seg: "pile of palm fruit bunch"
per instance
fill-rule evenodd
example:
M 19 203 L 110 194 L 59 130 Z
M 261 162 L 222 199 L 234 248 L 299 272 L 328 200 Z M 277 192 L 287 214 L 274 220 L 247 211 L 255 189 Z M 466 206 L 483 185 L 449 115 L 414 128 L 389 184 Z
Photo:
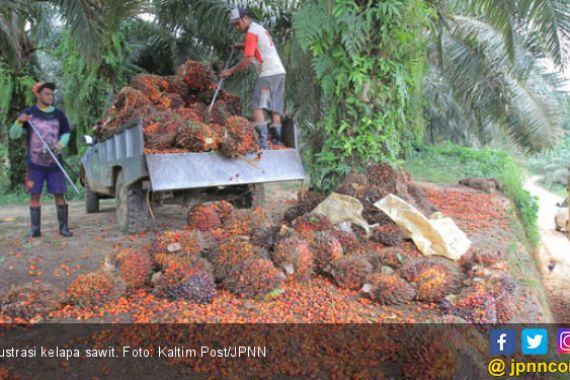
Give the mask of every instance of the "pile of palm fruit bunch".
M 135 125 L 142 118 L 145 143 L 145 154 L 220 151 L 228 157 L 240 157 L 258 150 L 257 134 L 247 119 L 240 116 L 242 111 L 240 98 L 235 94 L 221 89 L 210 112 L 207 110 L 217 88 L 216 78 L 208 64 L 189 60 L 178 68 L 175 76 L 161 76 L 149 74 L 138 74 L 133 77 L 129 86 L 122 89 L 115 98 L 112 107 L 108 109 L 106 119 L 95 126 L 95 133 L 100 142 Z
M 352 292 L 364 302 L 387 306 L 423 306 L 427 309 L 440 311 L 442 319 L 480 323 L 506 323 L 516 318 L 518 299 L 522 294 L 510 272 L 505 255 L 502 251 L 474 246 L 457 261 L 438 256 L 424 256 L 387 216 L 371 210 L 367 202 L 373 203 L 388 193 L 395 193 L 426 211 L 434 210 L 419 186 L 411 181 L 409 175 L 384 164 L 368 167 L 364 173 L 349 175 L 337 190 L 347 192 L 356 197 L 364 204 L 367 221 L 379 223 L 381 230 L 367 235 L 356 225 L 333 224 L 327 216 L 312 212 L 324 197 L 315 193 L 301 193 L 297 204 L 286 211 L 284 219 L 274 220 L 260 208 L 240 209 L 225 200 L 198 204 L 189 209 L 184 229 L 157 233 L 151 244 L 141 251 L 123 251 L 117 256 L 118 269 L 86 275 L 68 289 L 68 296 L 73 303 L 83 306 L 94 305 L 117 298 L 117 289 L 122 293 L 143 290 L 170 301 L 206 305 L 229 293 L 237 298 L 265 300 L 287 290 L 289 286 L 311 286 L 314 280 L 327 281 L 347 293 Z M 83 284 L 97 284 L 97 291 L 87 291 Z

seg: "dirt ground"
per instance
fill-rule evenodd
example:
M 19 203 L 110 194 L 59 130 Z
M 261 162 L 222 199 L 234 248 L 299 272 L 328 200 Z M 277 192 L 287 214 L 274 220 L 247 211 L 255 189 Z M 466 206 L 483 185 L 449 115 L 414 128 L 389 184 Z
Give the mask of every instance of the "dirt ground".
M 100 202 L 100 213 L 86 214 L 83 201 L 69 202 L 69 228 L 75 235 L 71 238 L 63 238 L 58 233 L 57 218 L 54 203 L 43 203 L 42 208 L 42 237 L 38 239 L 28 240 L 27 235 L 29 228 L 29 208 L 24 205 L 0 207 L 0 290 L 4 290 L 14 284 L 32 281 L 48 283 L 63 291 L 78 274 L 98 270 L 106 255 L 112 254 L 123 248 L 131 248 L 141 247 L 150 242 L 154 231 L 169 229 L 180 229 L 185 225 L 188 209 L 179 205 L 166 205 L 153 209 L 156 218 L 146 233 L 127 235 L 118 230 L 113 199 L 107 199 Z M 268 210 L 274 220 L 281 218 L 285 210 L 295 202 L 299 185 L 294 182 L 282 185 L 269 185 L 266 191 Z
M 564 198 L 545 189 L 538 184 L 540 177 L 535 176 L 528 179 L 524 186 L 530 193 L 538 198 L 539 206 L 539 211 L 538 224 L 541 234 L 541 244 L 538 248 L 537 255 L 544 283 L 555 318 L 559 322 L 566 322 L 570 320 L 570 296 L 567 291 L 568 285 L 567 279 L 570 274 L 570 241 L 567 239 L 566 232 L 555 231 L 554 218 L 557 209 L 556 204 L 563 201 Z

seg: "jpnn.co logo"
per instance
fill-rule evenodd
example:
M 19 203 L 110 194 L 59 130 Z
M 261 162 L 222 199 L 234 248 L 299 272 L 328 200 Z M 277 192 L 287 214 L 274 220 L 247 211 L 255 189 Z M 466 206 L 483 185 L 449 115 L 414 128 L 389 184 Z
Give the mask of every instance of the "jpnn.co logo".
M 558 353 L 563 354 L 570 354 L 570 329 L 566 328 L 559 328 L 557 331 L 557 347 Z

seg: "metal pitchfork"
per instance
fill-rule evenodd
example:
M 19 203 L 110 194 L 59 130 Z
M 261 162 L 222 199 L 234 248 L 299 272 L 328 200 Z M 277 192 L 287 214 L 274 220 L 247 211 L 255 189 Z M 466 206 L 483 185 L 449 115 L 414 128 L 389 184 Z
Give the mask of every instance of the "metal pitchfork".
M 225 78 L 221 78 L 218 83 L 217 88 L 215 92 L 211 102 L 208 109 L 208 113 L 209 115 L 211 111 L 221 88 L 223 82 Z M 234 54 L 235 47 L 232 47 L 231 50 L 229 58 L 226 63 L 224 69 L 224 70 L 228 69 L 230 63 L 233 57 L 233 52 Z

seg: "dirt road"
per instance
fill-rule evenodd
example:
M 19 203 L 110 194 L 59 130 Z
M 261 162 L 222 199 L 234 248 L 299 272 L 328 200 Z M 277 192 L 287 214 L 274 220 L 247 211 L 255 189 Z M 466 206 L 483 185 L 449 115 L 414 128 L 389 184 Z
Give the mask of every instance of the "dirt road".
M 545 189 L 538 184 L 540 177 L 535 176 L 528 179 L 525 184 L 525 189 L 538 198 L 539 206 L 538 224 L 541 234 L 541 245 L 538 249 L 538 253 L 537 257 L 540 263 L 540 268 L 543 275 L 544 284 L 549 296 L 552 309 L 555 316 L 558 321 L 566 321 L 570 320 L 570 295 L 567 294 L 568 278 L 570 275 L 570 242 L 566 237 L 566 233 L 556 231 L 554 224 L 554 216 L 557 209 L 556 204 L 563 201 L 562 197 Z

